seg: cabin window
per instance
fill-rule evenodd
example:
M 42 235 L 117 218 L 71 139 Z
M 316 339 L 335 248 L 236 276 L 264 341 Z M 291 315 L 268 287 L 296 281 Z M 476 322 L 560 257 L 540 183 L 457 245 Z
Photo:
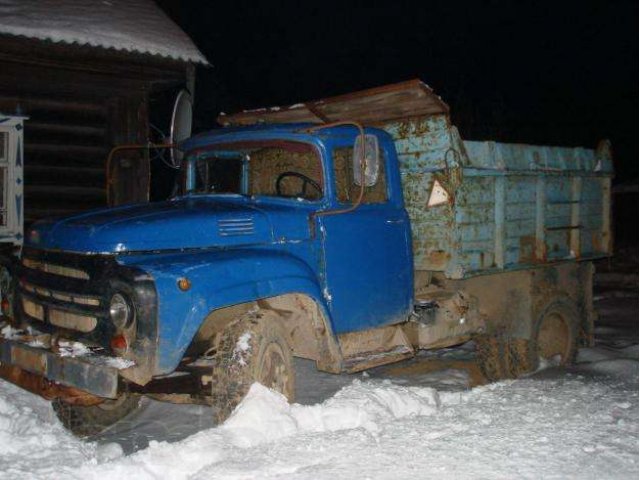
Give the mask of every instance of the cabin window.
M 292 142 L 288 145 L 270 146 L 258 149 L 250 153 L 248 157 L 248 179 L 249 195 L 263 195 L 290 198 L 300 198 L 306 200 L 320 200 L 323 195 L 322 165 L 314 148 L 310 145 Z
M 198 158 L 195 163 L 195 191 L 202 193 L 241 193 L 241 181 L 242 163 L 236 158 L 219 158 L 214 156 L 212 157 Z
M 334 173 L 336 181 L 336 191 L 338 202 L 346 204 L 352 204 L 356 202 L 360 193 L 361 187 L 354 182 L 353 163 L 353 146 L 341 147 L 333 149 L 333 157 Z M 368 204 L 385 203 L 388 199 L 386 180 L 385 161 L 384 151 L 380 150 L 380 162 L 378 176 L 376 183 L 370 187 L 365 187 L 363 200 L 362 203 Z
M 323 184 L 322 164 L 316 149 L 311 145 L 298 142 L 276 141 L 243 142 L 218 145 L 215 150 L 209 150 L 193 154 L 187 161 L 185 179 L 188 193 L 233 193 L 254 196 L 266 196 L 315 201 L 323 197 Z

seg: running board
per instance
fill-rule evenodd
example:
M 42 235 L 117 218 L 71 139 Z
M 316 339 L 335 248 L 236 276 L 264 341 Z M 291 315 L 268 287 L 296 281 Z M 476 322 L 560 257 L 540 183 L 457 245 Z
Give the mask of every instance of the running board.
M 415 352 L 401 326 L 395 325 L 358 332 L 353 332 L 339 335 L 338 337 L 343 356 L 343 372 L 348 373 L 359 372 L 371 368 L 396 362 L 413 357 Z

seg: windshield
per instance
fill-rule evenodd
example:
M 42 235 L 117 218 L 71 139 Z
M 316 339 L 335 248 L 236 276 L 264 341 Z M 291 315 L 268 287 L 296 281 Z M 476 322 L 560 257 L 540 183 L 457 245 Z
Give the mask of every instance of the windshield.
M 222 144 L 210 149 L 190 153 L 183 164 L 183 175 L 185 192 L 195 194 L 238 194 L 254 196 L 270 196 L 314 201 L 323 197 L 323 184 L 322 165 L 316 149 L 311 145 L 297 142 L 271 141 L 269 142 L 247 142 Z

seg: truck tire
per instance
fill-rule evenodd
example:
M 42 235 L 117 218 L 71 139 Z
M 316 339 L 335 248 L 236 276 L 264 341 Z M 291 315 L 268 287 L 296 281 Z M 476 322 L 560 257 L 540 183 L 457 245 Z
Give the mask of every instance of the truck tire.
M 258 382 L 269 388 L 281 393 L 290 401 L 294 399 L 295 385 L 295 376 L 292 353 L 287 334 L 275 315 L 263 312 L 252 312 L 243 316 L 241 320 L 230 326 L 224 331 L 217 349 L 213 356 L 214 365 L 212 376 L 212 394 L 215 419 L 220 423 L 227 419 L 248 392 L 253 382 Z
M 480 369 L 485 378 L 490 382 L 494 382 L 502 379 L 507 376 L 506 360 L 505 358 L 506 352 L 504 339 L 502 335 L 482 335 L 475 338 L 476 348 L 476 352 Z
M 533 362 L 537 357 L 535 354 L 536 348 L 534 339 L 509 338 L 507 341 L 506 351 L 506 366 L 508 378 L 516 378 L 536 370 L 538 364 Z
M 141 396 L 125 393 L 121 397 L 115 400 L 108 400 L 100 404 L 91 406 L 80 406 L 67 403 L 59 399 L 53 400 L 52 405 L 54 411 L 64 427 L 79 437 L 86 437 L 98 434 L 140 408 Z
M 539 367 L 540 359 L 549 360 L 556 358 L 561 366 L 572 364 L 575 360 L 578 342 L 580 317 L 577 311 L 570 301 L 565 299 L 557 299 L 550 302 L 542 309 L 533 326 L 532 339 L 509 339 L 507 362 L 510 376 L 515 378 L 524 374 L 535 371 Z

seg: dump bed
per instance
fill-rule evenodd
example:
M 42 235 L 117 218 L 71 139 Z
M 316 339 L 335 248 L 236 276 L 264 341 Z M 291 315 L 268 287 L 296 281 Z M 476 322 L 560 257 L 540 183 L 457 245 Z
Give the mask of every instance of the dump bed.
M 442 271 L 450 278 L 463 278 L 477 274 L 524 268 L 548 262 L 578 259 L 591 259 L 610 255 L 611 249 L 610 196 L 612 165 L 608 142 L 601 142 L 597 149 L 555 147 L 491 142 L 462 141 L 455 127 L 450 125 L 448 115 L 440 114 L 384 123 L 383 127 L 394 138 L 399 159 L 406 205 L 412 224 L 415 269 L 419 270 Z

